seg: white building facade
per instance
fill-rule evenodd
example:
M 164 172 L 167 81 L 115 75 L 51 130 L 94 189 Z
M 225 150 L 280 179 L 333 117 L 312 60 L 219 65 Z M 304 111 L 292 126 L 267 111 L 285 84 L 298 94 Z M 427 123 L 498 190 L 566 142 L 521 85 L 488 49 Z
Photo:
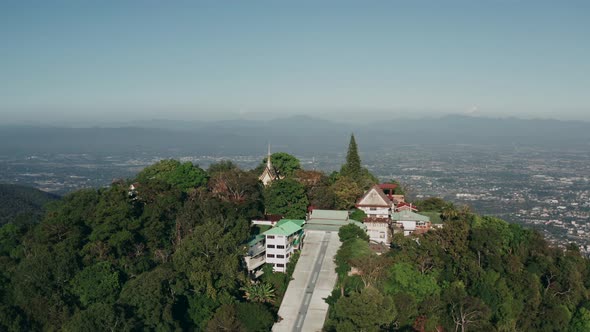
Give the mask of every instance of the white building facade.
M 279 221 L 276 226 L 261 234 L 265 236 L 265 249 L 266 254 L 265 259 L 266 263 L 273 265 L 273 270 L 277 272 L 286 272 L 288 262 L 295 251 L 296 250 L 300 249 L 304 234 L 302 226 L 304 222 L 303 220 L 290 220 L 284 219 Z
M 392 221 L 395 222 L 398 227 L 403 230 L 404 236 L 407 236 L 414 233 L 422 233 L 427 232 L 431 227 L 430 217 L 422 215 L 406 210 L 402 211 L 393 213 L 392 216 Z
M 389 244 L 391 241 L 391 235 L 390 226 L 391 222 L 389 218 L 367 218 L 363 221 L 367 228 L 367 233 L 369 236 L 370 241 L 377 243 Z
M 290 245 L 286 236 L 280 235 L 266 235 L 266 263 L 273 264 L 273 270 L 279 272 L 286 272 L 286 267 L 290 257 L 294 251 L 294 248 Z

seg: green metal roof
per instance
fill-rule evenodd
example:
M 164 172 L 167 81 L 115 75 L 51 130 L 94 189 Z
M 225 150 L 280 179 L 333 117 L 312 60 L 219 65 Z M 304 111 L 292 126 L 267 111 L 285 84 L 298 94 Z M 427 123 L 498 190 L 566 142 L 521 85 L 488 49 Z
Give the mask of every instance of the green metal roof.
M 409 211 L 403 211 L 399 212 L 396 212 L 392 213 L 391 219 L 395 221 L 418 221 L 429 222 L 430 220 L 431 219 L 427 216 L 421 215 L 420 214 Z
M 255 236 L 248 241 L 248 246 L 253 246 L 257 243 L 265 239 L 265 236 L 263 234 L 259 234 Z
M 331 210 L 327 210 L 315 209 L 311 212 L 310 219 L 332 219 L 345 221 L 348 220 L 348 215 L 349 217 L 348 211 Z
M 302 228 L 294 222 L 290 221 L 287 221 L 280 225 L 278 225 L 263 233 L 263 235 L 273 235 L 288 236 L 301 230 Z
M 294 223 L 299 226 L 302 227 L 305 222 L 305 220 L 293 219 L 281 219 L 276 223 L 275 227 L 278 226 L 279 226 L 285 223 L 290 222 Z

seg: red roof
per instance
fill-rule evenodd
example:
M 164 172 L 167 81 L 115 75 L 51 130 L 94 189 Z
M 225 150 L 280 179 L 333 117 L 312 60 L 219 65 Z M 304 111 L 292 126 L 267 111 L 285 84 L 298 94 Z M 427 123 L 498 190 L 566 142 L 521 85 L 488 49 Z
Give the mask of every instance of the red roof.
M 379 184 L 379 187 L 382 189 L 388 189 L 392 190 L 397 188 L 398 186 L 397 184 L 387 183 L 382 183 L 384 184 Z
M 412 211 L 418 211 L 418 210 L 415 206 L 410 203 L 403 202 L 399 202 L 396 206 L 396 209 L 399 209 L 403 207 L 411 208 Z

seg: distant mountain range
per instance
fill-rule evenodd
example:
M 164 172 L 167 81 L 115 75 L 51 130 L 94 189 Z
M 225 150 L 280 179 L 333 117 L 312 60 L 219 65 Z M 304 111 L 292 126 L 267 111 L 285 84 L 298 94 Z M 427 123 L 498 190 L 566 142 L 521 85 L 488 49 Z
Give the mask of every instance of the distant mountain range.
M 106 128 L 102 127 L 78 128 L 8 126 L 0 127 L 0 155 L 47 153 L 74 153 L 115 154 L 140 152 L 166 154 L 183 154 L 238 155 L 259 154 L 269 141 L 279 150 L 297 154 L 341 152 L 345 150 L 350 133 L 355 133 L 362 150 L 366 152 L 391 150 L 394 146 L 417 144 L 479 144 L 505 146 L 521 145 L 590 148 L 590 122 L 547 120 L 528 120 L 513 118 L 500 119 L 453 115 L 439 118 L 384 120 L 377 119 L 369 124 L 359 124 L 343 123 L 304 116 L 297 116 L 267 121 L 238 120 L 210 122 L 185 122 L 165 120 L 150 120 Z

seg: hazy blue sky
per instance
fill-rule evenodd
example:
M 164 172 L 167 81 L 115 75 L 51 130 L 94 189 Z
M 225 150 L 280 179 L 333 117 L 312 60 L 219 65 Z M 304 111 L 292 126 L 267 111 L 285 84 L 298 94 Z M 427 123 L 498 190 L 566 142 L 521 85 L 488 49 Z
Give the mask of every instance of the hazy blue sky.
M 184 119 L 261 116 L 266 113 L 280 115 L 317 113 L 326 116 L 370 114 L 391 117 L 428 114 L 465 113 L 473 112 L 485 115 L 590 119 L 590 1 L 333 1 L 12 1 L 0 1 L 0 121 L 128 120 L 134 117 Z

